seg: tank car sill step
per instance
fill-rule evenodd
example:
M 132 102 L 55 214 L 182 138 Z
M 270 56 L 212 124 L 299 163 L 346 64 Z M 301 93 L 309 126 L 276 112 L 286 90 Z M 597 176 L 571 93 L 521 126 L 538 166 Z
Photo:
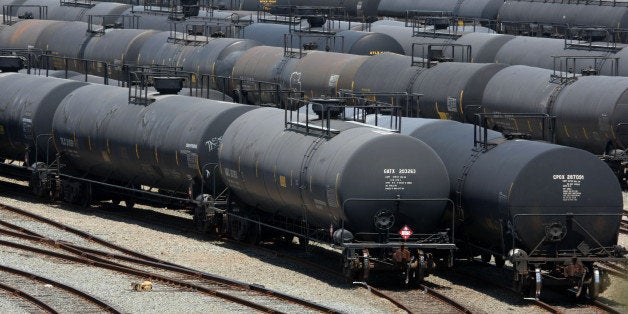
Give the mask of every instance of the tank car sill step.
M 396 242 L 390 242 L 388 243 L 349 243 L 338 245 L 334 245 L 334 247 L 341 248 L 397 248 L 403 245 L 407 248 L 430 249 L 436 249 L 453 250 L 457 249 L 456 245 L 452 243 L 418 243 Z
M 586 257 L 582 256 L 567 256 L 563 257 L 538 257 L 516 258 L 512 259 L 512 262 L 526 262 L 530 263 L 539 262 L 569 262 L 575 259 L 582 262 L 626 262 L 628 259 L 624 257 L 608 257 L 590 256 Z

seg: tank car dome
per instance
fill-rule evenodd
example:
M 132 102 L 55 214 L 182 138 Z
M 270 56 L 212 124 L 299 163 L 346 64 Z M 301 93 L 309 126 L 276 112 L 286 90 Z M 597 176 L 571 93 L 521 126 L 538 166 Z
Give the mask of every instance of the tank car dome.
M 344 44 L 344 48 L 342 52 L 351 54 L 362 55 L 374 55 L 389 52 L 403 55 L 405 51 L 401 45 L 395 39 L 388 35 L 380 33 L 367 32 L 347 30 L 337 33 L 337 36 L 342 38 Z

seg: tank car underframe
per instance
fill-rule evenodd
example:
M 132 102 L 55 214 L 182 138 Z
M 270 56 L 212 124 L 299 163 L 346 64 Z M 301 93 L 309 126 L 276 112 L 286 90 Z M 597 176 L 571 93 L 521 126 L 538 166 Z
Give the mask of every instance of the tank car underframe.
M 226 218 L 225 224 L 227 233 L 236 240 L 245 241 L 256 243 L 269 234 L 275 236 L 279 235 L 290 238 L 297 237 L 301 246 L 305 247 L 311 241 L 320 243 L 342 251 L 342 271 L 349 280 L 367 281 L 372 272 L 399 274 L 405 286 L 411 287 L 419 283 L 435 269 L 436 263 L 441 261 L 449 267 L 453 266 L 454 251 L 458 249 L 453 242 L 453 230 L 428 234 L 412 234 L 406 241 L 397 233 L 389 233 L 389 227 L 376 234 L 372 233 L 356 233 L 357 237 L 363 240 L 354 240 L 351 234 L 351 242 L 342 242 L 335 239 L 337 233 L 344 230 L 342 222 L 340 228 L 334 230 L 333 225 L 327 227 L 310 225 L 305 221 L 298 221 L 274 214 L 269 214 L 247 206 L 240 207 L 232 205 L 239 204 L 236 197 L 231 196 L 227 202 L 228 208 L 222 219 Z M 397 202 L 408 201 L 453 202 L 447 199 L 351 199 L 351 201 L 363 200 Z
M 147 186 L 137 186 L 129 182 L 125 183 L 111 180 L 108 178 L 94 177 L 86 173 L 67 173 L 62 171 L 63 167 L 62 159 L 58 157 L 52 163 L 36 162 L 31 166 L 23 167 L 29 174 L 29 185 L 33 193 L 39 197 L 46 198 L 50 201 L 60 200 L 66 202 L 88 207 L 95 201 L 110 200 L 116 205 L 124 200 L 127 207 L 132 208 L 137 203 L 145 204 L 151 206 L 167 206 L 171 208 L 197 208 L 201 208 L 208 212 L 213 210 L 220 211 L 215 205 L 214 197 L 204 194 L 199 194 L 195 200 L 192 196 L 202 190 L 202 184 L 198 184 L 191 180 L 188 186 L 174 191 L 165 190 Z
M 346 243 L 332 247 L 342 249 L 342 269 L 344 276 L 351 280 L 368 281 L 372 272 L 398 273 L 401 277 L 403 284 L 408 287 L 414 287 L 420 283 L 434 271 L 439 258 L 444 258 L 447 267 L 453 266 L 453 258 L 454 252 L 457 248 L 455 244 L 451 243 L 446 235 L 423 235 L 433 239 L 440 236 L 440 243 L 405 242 L 401 241 L 382 243 Z
M 565 217 L 568 227 L 563 226 L 556 221 L 545 226 L 545 234 L 530 252 L 517 248 L 516 242 L 517 234 L 513 229 L 512 245 L 507 257 L 514 267 L 514 287 L 524 294 L 534 292 L 534 297 L 538 299 L 543 285 L 552 286 L 562 286 L 576 289 L 578 297 L 588 292 L 589 298 L 595 298 L 607 288 L 609 282 L 608 275 L 601 272 L 594 263 L 615 262 L 627 262 L 628 260 L 624 255 L 626 251 L 622 246 L 605 247 L 575 218 L 580 218 L 596 216 L 617 216 L 621 218 L 622 214 L 605 214 L 601 213 L 583 214 L 567 213 L 563 214 L 518 214 L 513 216 L 512 221 L 514 227 L 519 218 L 531 217 L 535 218 L 544 217 Z M 595 248 L 583 241 L 575 248 L 568 250 L 544 249 L 563 240 L 567 233 L 572 231 L 576 227 L 585 234 L 588 239 L 596 244 Z

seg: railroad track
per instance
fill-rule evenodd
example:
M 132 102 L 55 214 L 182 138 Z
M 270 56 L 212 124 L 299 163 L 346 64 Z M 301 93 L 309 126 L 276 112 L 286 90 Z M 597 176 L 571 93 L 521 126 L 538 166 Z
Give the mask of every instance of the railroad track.
M 612 263 L 608 263 L 606 264 L 599 264 L 598 267 L 608 273 L 614 276 L 622 278 L 628 280 L 628 271 L 624 268 L 616 264 Z
M 0 289 L 7 293 L 25 301 L 27 303 L 24 307 L 34 312 L 43 311 L 49 313 L 72 312 L 80 309 L 84 312 L 98 312 L 121 313 L 121 311 L 91 295 L 74 288 L 50 279 L 38 276 L 32 273 L 5 266 L 0 265 Z
M 144 279 L 149 278 L 154 281 L 167 285 L 207 295 L 229 301 L 253 309 L 266 312 L 336 312 L 334 309 L 322 306 L 308 301 L 270 290 L 258 285 L 247 284 L 169 263 L 138 253 L 127 250 L 70 227 L 13 207 L 0 206 L 0 211 L 4 212 L 8 211 L 65 231 L 105 247 L 110 250 L 103 251 L 73 244 L 63 240 L 47 238 L 33 231 L 5 221 L 1 223 L 0 233 L 6 236 L 33 243 L 45 244 L 53 249 L 47 250 L 34 246 L 16 242 L 0 240 L 0 245 L 41 255 L 52 257 L 66 261 L 103 268 Z M 119 254 L 112 253 L 111 250 L 119 251 Z
M 371 286 L 366 286 L 361 283 L 356 283 L 372 292 L 376 296 L 390 300 L 394 304 L 398 306 L 399 308 L 409 312 L 418 312 L 425 311 L 425 307 L 417 308 L 417 306 L 424 304 L 429 304 L 430 308 L 448 307 L 448 312 L 471 312 L 463 306 L 440 305 L 437 307 L 431 304 L 435 302 L 431 292 L 438 294 L 438 292 L 423 286 L 418 290 L 410 292 L 406 290 L 402 291 L 387 290 L 381 290 Z M 333 274 L 344 280 L 344 276 L 338 272 L 297 257 L 291 256 L 294 254 L 285 254 L 271 250 L 267 250 L 268 254 L 275 256 L 284 257 L 305 265 L 317 268 L 328 274 Z M 121 216 L 141 222 L 146 222 L 147 218 L 140 213 L 144 210 L 122 211 L 111 211 L 116 206 L 112 206 L 107 209 L 94 209 L 94 211 L 100 211 L 105 212 L 109 215 Z M 170 224 L 161 219 L 157 220 L 148 218 L 151 224 L 155 223 L 160 226 L 187 233 L 201 234 L 188 228 L 182 229 L 180 220 Z M 94 250 L 89 253 L 98 256 L 105 256 L 106 252 L 99 252 Z M 239 245 L 248 245 L 241 243 L 224 239 L 220 240 L 236 243 Z M 547 305 L 546 311 L 553 312 L 551 305 Z M 258 246 L 250 246 L 256 249 L 263 249 Z M 27 192 L 24 195 L 31 197 Z M 538 305 L 545 308 L 545 305 Z M 86 248 L 81 249 L 86 250 Z
M 620 233 L 627 234 L 628 234 L 628 221 L 623 219 L 621 221 L 620 229 Z M 623 215 L 624 217 L 628 217 L 628 210 L 623 210 Z
M 406 289 L 397 285 L 395 289 L 376 287 L 363 282 L 356 281 L 350 283 L 364 288 L 377 297 L 385 299 L 389 301 L 399 308 L 409 313 L 435 312 L 442 313 L 460 312 L 461 313 L 472 313 L 472 311 L 459 302 L 433 289 L 421 284 L 415 289 Z M 336 278 L 340 281 L 347 281 L 346 277 L 335 268 L 315 263 L 303 258 L 274 249 L 262 246 L 245 243 L 226 238 L 222 238 L 223 241 L 232 243 L 252 249 L 258 250 L 270 255 L 288 260 L 318 271 Z M 335 260 L 340 261 L 340 256 L 335 256 Z M 330 254 L 318 252 L 314 254 Z M 334 259 L 333 256 L 328 259 Z
M 365 288 L 377 297 L 385 299 L 396 305 L 400 309 L 410 312 L 418 312 L 425 311 L 427 304 L 431 310 L 437 308 L 445 312 L 456 312 L 471 313 L 464 306 L 433 289 L 423 286 L 415 291 L 381 291 L 374 287 L 360 283 L 355 284 Z M 120 211 L 115 210 L 116 204 L 102 208 L 94 208 L 94 210 L 140 222 L 147 222 L 189 234 L 203 235 L 195 230 L 187 228 L 182 228 L 181 218 L 169 216 L 167 220 L 156 220 L 147 216 L 145 210 L 137 209 L 127 209 Z M 328 275 L 332 275 L 342 282 L 346 281 L 344 275 L 329 266 L 325 266 L 311 262 L 304 258 L 299 258 L 289 254 L 284 254 L 278 251 L 221 237 L 220 240 L 236 245 L 262 251 L 273 256 L 284 258 L 308 267 L 316 269 Z M 58 228 L 63 228 L 83 238 L 90 237 L 92 235 L 83 234 L 78 230 L 50 221 L 48 222 Z M 125 250 L 97 238 L 90 238 L 91 240 L 104 246 L 118 251 Z M 112 256 L 112 254 L 100 251 L 90 250 L 86 248 L 76 248 L 101 258 L 106 255 Z M 150 257 L 135 253 L 122 251 L 126 254 L 142 259 L 150 260 Z M 33 197 L 23 189 L 17 188 L 15 192 L 27 197 Z M 31 218 L 35 219 L 44 218 L 33 214 Z M 41 235 L 31 233 L 30 236 L 41 237 Z M 157 263 L 165 263 L 158 260 L 151 260 Z M 114 257 L 122 258 L 119 254 Z M 25 211 L 24 215 L 31 215 Z M 190 220 L 188 225 L 193 226 Z
M 622 312 L 598 300 L 593 300 L 587 299 L 582 302 L 574 302 L 576 299 L 575 294 L 570 294 L 567 290 L 560 291 L 556 291 L 545 288 L 540 300 L 529 298 L 532 303 L 550 313 L 564 313 L 574 309 L 591 313 L 605 313 L 620 314 Z M 483 271 L 468 272 L 461 270 L 459 266 L 454 272 L 478 281 L 483 281 L 505 290 L 511 291 L 518 294 L 511 286 L 497 280 L 492 280 L 476 274 L 490 274 L 503 273 L 498 277 L 505 278 L 512 278 L 512 269 L 508 267 L 498 268 L 494 265 L 490 264 L 486 264 L 478 260 L 472 261 L 472 267 L 476 267 L 483 268 Z M 485 271 L 488 267 L 493 268 L 491 271 Z

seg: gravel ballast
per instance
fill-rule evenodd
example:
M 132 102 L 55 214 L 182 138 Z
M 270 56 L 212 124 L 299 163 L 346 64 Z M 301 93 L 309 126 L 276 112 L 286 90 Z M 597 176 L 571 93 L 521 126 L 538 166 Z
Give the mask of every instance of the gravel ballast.
M 305 299 L 349 313 L 399 313 L 403 312 L 389 302 L 372 296 L 366 289 L 359 288 L 332 277 L 319 274 L 312 275 L 313 270 L 305 269 L 281 258 L 268 255 L 252 249 L 238 248 L 221 241 L 213 241 L 147 224 L 130 223 L 112 214 L 79 209 L 68 205 L 51 205 L 27 202 L 14 197 L 7 197 L 0 190 L 0 202 L 24 209 L 74 227 L 133 250 L 171 262 L 248 283 L 256 283 L 271 289 Z M 35 256 L 24 256 L 9 249 L 2 248 L 0 263 L 25 270 L 37 270 L 55 279 L 66 277 L 68 283 L 115 305 L 124 312 L 165 312 L 170 313 L 227 312 L 242 311 L 239 306 L 170 287 L 155 285 L 154 291 L 141 293 L 131 290 L 131 283 L 140 280 L 136 278 L 121 278 L 106 270 L 98 271 L 52 261 L 45 261 Z M 534 312 L 530 306 L 516 302 L 501 301 L 498 294 L 485 295 L 470 288 L 458 286 L 450 281 L 434 275 L 427 279 L 430 285 L 446 287 L 451 297 L 457 300 L 463 297 L 475 312 Z M 601 297 L 613 300 L 624 300 L 628 290 L 626 281 L 614 278 L 613 284 Z M 15 301 L 0 294 L 0 313 L 24 312 Z M 158 208 L 158 212 L 181 216 L 192 224 L 190 214 Z M 620 244 L 628 247 L 628 237 L 620 234 Z M 624 192 L 624 205 L 628 201 Z

